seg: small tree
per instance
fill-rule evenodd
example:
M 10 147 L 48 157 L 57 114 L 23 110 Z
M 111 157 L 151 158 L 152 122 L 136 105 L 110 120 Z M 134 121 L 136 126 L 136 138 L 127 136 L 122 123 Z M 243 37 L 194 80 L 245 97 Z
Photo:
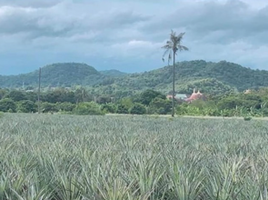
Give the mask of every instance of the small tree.
M 84 102 L 77 104 L 75 108 L 74 109 L 74 114 L 81 115 L 102 115 L 104 114 L 101 110 L 99 105 L 97 103 L 93 102 Z
M 3 99 L 6 95 L 8 92 L 8 91 L 9 90 L 0 88 L 0 99 Z
M 172 104 L 173 103 L 169 100 L 167 99 L 158 98 L 158 97 L 154 99 L 153 99 L 149 105 L 149 113 L 152 114 L 167 114 L 171 112 Z
M 117 113 L 122 114 L 128 114 L 130 109 L 134 106 L 133 105 L 132 99 L 128 98 L 124 98 L 120 100 L 117 104 Z
M 149 89 L 141 93 L 139 97 L 138 98 L 137 102 L 144 104 L 144 105 L 148 106 L 153 99 L 157 98 L 166 99 L 166 96 L 159 92 Z
M 175 109 L 175 65 L 176 55 L 178 50 L 183 51 L 183 50 L 187 51 L 189 49 L 181 44 L 181 42 L 185 33 L 181 33 L 178 35 L 176 35 L 176 32 L 172 31 L 171 30 L 170 38 L 162 48 L 166 49 L 163 55 L 163 60 L 164 62 L 164 58 L 168 53 L 168 65 L 172 57 L 173 61 L 173 82 L 172 80 L 173 84 L 172 95 L 173 96 L 172 101 L 172 117 L 174 117 Z
M 131 109 L 130 108 L 130 113 L 133 114 L 137 114 L 141 115 L 142 114 L 146 114 L 146 107 L 144 105 L 139 103 L 135 103 Z
M 129 113 L 128 109 L 129 110 L 127 106 L 123 104 L 119 104 L 117 107 L 117 113 L 122 114 L 128 114 Z
M 44 102 L 41 103 L 40 101 L 40 108 L 39 106 L 40 112 L 46 113 L 49 112 L 58 112 L 59 110 L 56 105 L 57 104 L 52 103 Z
M 17 112 L 21 112 L 26 113 L 36 112 L 37 110 L 37 105 L 33 102 L 29 100 L 26 100 L 18 102 Z
M 5 112 L 15 112 L 16 110 L 16 104 L 12 99 L 6 98 L 1 100 L 0 101 L 0 111 Z
M 101 107 L 101 110 L 106 113 L 115 113 L 117 109 L 116 105 L 112 103 L 105 103 L 107 104 L 103 104 Z
M 8 93 L 10 94 L 7 94 L 6 98 L 9 98 L 16 102 L 19 101 L 26 100 L 26 96 L 24 92 L 16 90 L 13 90 Z
M 76 105 L 69 102 L 64 102 L 62 103 L 56 103 L 56 107 L 57 107 L 59 111 L 70 112 L 74 111 L 73 110 L 76 106 Z

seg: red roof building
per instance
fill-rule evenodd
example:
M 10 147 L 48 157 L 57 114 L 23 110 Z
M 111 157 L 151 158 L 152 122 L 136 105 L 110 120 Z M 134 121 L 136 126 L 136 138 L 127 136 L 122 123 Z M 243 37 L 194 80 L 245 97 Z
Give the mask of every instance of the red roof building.
M 198 92 L 194 91 L 196 90 L 194 88 L 193 92 L 189 98 L 185 99 L 185 101 L 190 102 L 194 101 L 195 100 L 199 99 L 203 97 L 203 95 L 198 89 Z

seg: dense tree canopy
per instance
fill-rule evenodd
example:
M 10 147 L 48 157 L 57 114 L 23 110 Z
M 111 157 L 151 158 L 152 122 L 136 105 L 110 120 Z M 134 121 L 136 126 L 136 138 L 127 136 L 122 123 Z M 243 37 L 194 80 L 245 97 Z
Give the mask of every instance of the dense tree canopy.
M 172 67 L 168 66 L 147 72 L 140 73 L 126 74 L 114 71 L 99 72 L 92 67 L 85 64 L 73 63 L 61 63 L 42 67 L 41 85 L 43 90 L 51 90 L 56 88 L 63 88 L 67 87 L 74 91 L 81 86 L 90 90 L 90 95 L 100 96 L 101 95 L 109 95 L 118 98 L 129 96 L 143 92 L 147 89 L 151 89 L 166 94 L 170 93 L 172 89 Z M 256 89 L 268 86 L 268 71 L 260 70 L 254 70 L 229 62 L 223 61 L 216 63 L 199 60 L 176 63 L 175 69 L 176 73 L 176 93 L 188 93 L 192 91 L 193 87 L 197 87 L 202 91 L 206 93 L 215 95 L 216 92 L 223 93 L 227 93 L 231 90 L 240 92 L 247 89 Z M 14 76 L 0 76 L 0 86 L 3 88 L 7 87 L 15 89 L 33 90 L 37 90 L 38 78 L 38 71 L 30 73 Z M 92 96 L 86 97 L 80 93 L 79 102 L 83 98 L 94 100 Z M 0 90 L 0 98 L 5 91 L 6 90 Z
M 92 95 L 89 90 L 82 88 L 76 89 L 81 92 L 82 91 L 82 96 L 74 94 L 80 94 L 76 91 L 70 91 L 62 89 L 55 91 L 41 92 L 41 111 L 44 113 L 52 113 L 57 112 L 79 114 L 102 114 L 107 113 L 130 114 L 171 114 L 171 102 L 163 93 L 153 90 L 146 90 L 131 96 L 117 99 L 111 96 L 96 96 L 92 99 L 86 98 Z M 198 115 L 221 116 L 268 116 L 268 88 L 262 88 L 257 90 L 250 90 L 245 93 L 243 92 L 235 92 L 233 91 L 219 95 L 210 96 L 188 103 L 181 100 L 176 102 L 176 115 Z M 12 90 L 5 90 L 4 94 L 0 100 L 0 111 L 5 112 L 22 112 L 26 113 L 33 112 L 37 112 L 37 97 L 36 92 L 28 92 Z M 21 98 L 17 98 L 15 94 L 22 94 Z M 100 99 L 104 99 L 104 101 L 99 101 Z M 12 99 L 7 97 L 14 97 Z

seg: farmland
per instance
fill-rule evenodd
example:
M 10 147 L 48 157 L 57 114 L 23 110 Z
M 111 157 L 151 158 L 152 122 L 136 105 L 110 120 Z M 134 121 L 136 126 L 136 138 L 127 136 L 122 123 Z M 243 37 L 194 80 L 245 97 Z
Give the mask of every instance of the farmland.
M 5 114 L 0 120 L 0 199 L 24 199 L 39 200 L 43 199 L 64 200 L 158 200 L 162 199 L 171 200 L 224 200 L 229 199 L 246 200 L 267 199 L 268 175 L 268 123 L 263 120 L 257 120 L 245 121 L 241 119 L 204 119 L 137 116 L 89 116 L 18 114 Z

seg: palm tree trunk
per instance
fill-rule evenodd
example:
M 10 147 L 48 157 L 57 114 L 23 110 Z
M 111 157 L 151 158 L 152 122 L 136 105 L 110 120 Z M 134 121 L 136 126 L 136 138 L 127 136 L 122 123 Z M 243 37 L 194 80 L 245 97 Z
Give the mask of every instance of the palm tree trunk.
M 38 114 L 40 114 L 40 93 L 41 79 L 41 68 L 39 68 L 39 75 L 38 88 Z
M 174 117 L 175 113 L 175 53 L 173 50 L 173 87 L 172 94 L 173 92 L 172 97 L 173 97 L 172 100 L 172 117 Z

